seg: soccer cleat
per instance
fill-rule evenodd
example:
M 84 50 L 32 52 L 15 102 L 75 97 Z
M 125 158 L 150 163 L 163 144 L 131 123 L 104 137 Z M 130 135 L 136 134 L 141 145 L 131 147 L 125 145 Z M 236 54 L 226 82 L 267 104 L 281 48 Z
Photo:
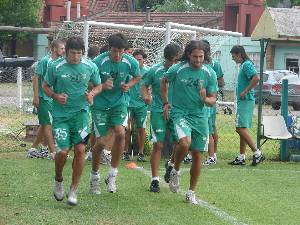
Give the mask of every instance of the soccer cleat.
M 196 198 L 196 196 L 194 192 L 195 191 L 189 190 L 188 190 L 186 194 L 186 202 L 192 204 L 198 204 L 198 202 Z
M 42 157 L 39 151 L 35 148 L 30 148 L 27 152 L 27 153 L 26 157 L 31 158 L 41 158 Z
M 110 174 L 109 174 L 105 180 L 106 188 L 107 188 L 107 192 L 114 193 L 116 192 L 116 176 L 114 176 Z
M 263 154 L 261 154 L 261 155 L 257 157 L 258 156 L 253 155 L 253 156 L 252 164 L 250 165 L 254 166 L 258 165 L 260 163 L 265 160 L 265 158 Z
M 227 164 L 234 165 L 246 165 L 245 160 L 246 159 L 240 159 L 237 157 L 232 161 Z
M 90 192 L 91 194 L 95 194 L 97 195 L 101 194 L 100 187 L 100 175 L 99 173 L 95 174 L 92 174 L 91 172 L 90 177 Z
M 159 181 L 157 180 L 152 180 L 150 186 L 150 192 L 159 193 L 160 192 Z
M 64 194 L 63 181 L 60 182 L 55 180 L 54 183 L 54 192 L 53 190 L 54 198 L 58 201 L 62 201 L 64 197 Z
M 123 155 L 123 156 L 122 160 L 129 161 L 131 160 L 130 155 L 128 152 L 124 152 Z
M 175 193 L 179 192 L 180 188 L 179 190 L 179 180 L 180 176 L 179 171 L 177 171 L 173 168 L 170 173 L 169 188 L 171 192 Z
M 76 206 L 77 204 L 77 198 L 76 189 L 71 188 L 68 194 L 68 196 L 67 203 L 72 206 Z
M 86 154 L 85 159 L 88 161 L 92 161 L 92 152 L 90 151 L 89 150 Z
M 216 160 L 214 158 L 210 157 L 208 158 L 206 159 L 208 160 L 206 160 L 201 164 L 205 166 L 216 164 Z
M 186 164 L 190 164 L 192 161 L 192 156 L 189 154 L 185 156 L 183 162 Z
M 166 183 L 169 183 L 170 179 L 170 174 L 173 168 L 173 166 L 167 166 L 166 169 L 165 176 L 164 174 L 164 179 Z
M 106 165 L 108 164 L 109 165 L 111 164 L 111 160 L 112 156 L 110 151 L 104 149 L 101 154 L 101 162 L 99 163 Z
M 146 162 L 145 157 L 143 153 L 139 153 L 137 159 L 138 162 Z

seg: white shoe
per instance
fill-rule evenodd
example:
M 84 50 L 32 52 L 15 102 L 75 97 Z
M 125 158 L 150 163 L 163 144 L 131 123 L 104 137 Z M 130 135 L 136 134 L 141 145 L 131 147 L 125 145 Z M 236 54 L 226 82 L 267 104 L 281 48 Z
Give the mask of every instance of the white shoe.
M 180 188 L 179 190 L 179 181 L 180 175 L 179 171 L 177 171 L 173 168 L 170 174 L 169 188 L 171 192 L 175 193 L 179 192 Z
M 112 156 L 111 157 L 111 152 L 105 149 L 104 149 L 101 154 L 101 164 L 109 165 L 111 164 L 111 160 Z
M 57 201 L 62 201 L 64 197 L 64 192 L 63 181 L 61 182 L 55 180 L 54 183 L 54 193 L 53 191 L 54 196 Z
M 95 174 L 92 174 L 91 172 L 90 177 L 90 193 L 93 194 L 99 195 L 101 194 L 100 189 L 100 175 L 99 173 Z
M 186 202 L 192 204 L 198 204 L 198 202 L 196 198 L 196 196 L 194 192 L 195 191 L 189 190 L 188 190 L 186 194 Z
M 55 154 L 57 153 L 53 152 L 49 154 L 47 158 L 47 159 L 51 160 L 55 160 Z
M 215 158 L 212 157 L 208 157 L 207 160 L 202 163 L 202 165 L 207 166 L 211 165 L 216 164 L 216 162 Z
M 89 150 L 86 154 L 85 159 L 88 161 L 92 161 L 92 152 L 90 151 Z
M 41 155 L 39 151 L 35 148 L 30 148 L 27 152 L 26 157 L 31 158 L 41 158 Z
M 68 198 L 67 203 L 72 206 L 78 205 L 77 204 L 77 198 L 76 189 L 70 188 L 70 190 L 68 194 Z
M 116 191 L 116 175 L 114 176 L 110 174 L 109 174 L 105 180 L 107 191 L 111 193 L 115 193 Z

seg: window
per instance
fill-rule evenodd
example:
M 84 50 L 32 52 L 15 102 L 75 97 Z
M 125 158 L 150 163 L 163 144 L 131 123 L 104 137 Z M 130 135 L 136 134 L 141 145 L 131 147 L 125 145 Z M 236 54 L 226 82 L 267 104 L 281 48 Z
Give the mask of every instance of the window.
M 300 56 L 297 57 L 296 55 L 294 56 L 290 56 L 292 57 L 288 56 L 286 58 L 286 69 L 294 72 L 298 74 L 299 74 L 299 62 Z
M 245 31 L 245 36 L 248 37 L 251 35 L 250 32 L 251 19 L 251 15 L 250 14 L 246 14 L 246 18 Z
M 254 64 L 256 68 L 257 72 L 259 72 L 260 68 L 260 53 L 256 52 L 252 53 L 248 53 L 248 55 L 250 59 Z
M 66 20 L 66 16 L 60 16 L 60 21 L 62 22 Z

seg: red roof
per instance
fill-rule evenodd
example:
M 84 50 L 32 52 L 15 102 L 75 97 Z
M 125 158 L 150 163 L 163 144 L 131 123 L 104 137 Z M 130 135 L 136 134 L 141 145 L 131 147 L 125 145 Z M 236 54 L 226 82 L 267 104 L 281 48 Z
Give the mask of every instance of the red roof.
M 151 12 L 150 19 L 149 23 L 154 24 L 163 24 L 169 21 L 178 23 L 204 27 L 217 28 L 221 29 L 223 26 L 223 12 L 170 12 L 166 13 L 158 12 Z M 146 12 L 101 12 L 88 17 L 88 20 L 91 20 L 103 22 L 108 22 L 125 24 L 142 25 L 146 23 Z

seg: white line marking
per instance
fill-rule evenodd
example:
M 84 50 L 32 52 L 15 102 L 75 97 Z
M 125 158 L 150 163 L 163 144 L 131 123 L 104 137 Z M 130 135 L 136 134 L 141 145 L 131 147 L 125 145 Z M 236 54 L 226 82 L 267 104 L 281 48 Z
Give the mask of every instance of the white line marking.
M 203 200 L 199 199 L 196 200 L 198 200 L 198 204 L 197 205 L 203 208 L 205 208 L 209 210 L 210 212 L 214 214 L 221 219 L 235 225 L 248 225 L 240 221 L 234 217 L 230 215 L 224 211 L 214 206 Z M 144 174 L 151 178 L 151 172 L 141 167 L 141 168 L 137 169 L 139 170 Z M 160 182 L 164 187 L 169 188 L 167 184 L 163 181 L 160 181 Z M 178 193 L 180 194 L 185 197 L 185 193 L 182 191 L 181 191 Z M 185 167 L 184 169 L 186 169 Z

